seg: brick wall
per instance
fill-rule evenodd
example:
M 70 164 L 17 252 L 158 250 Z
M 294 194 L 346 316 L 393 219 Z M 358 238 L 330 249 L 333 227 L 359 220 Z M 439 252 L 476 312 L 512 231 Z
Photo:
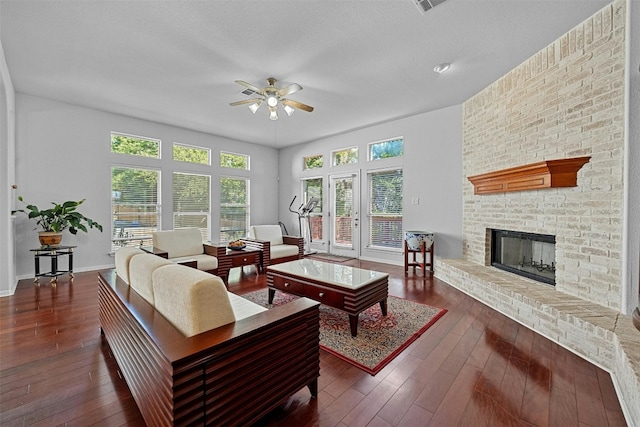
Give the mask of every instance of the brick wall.
M 625 33 L 625 1 L 616 0 L 472 98 L 464 104 L 463 135 L 464 210 L 463 225 L 463 258 L 485 266 L 489 261 L 487 228 L 496 228 L 556 235 L 557 290 L 618 310 L 621 305 L 621 271 L 623 180 Z M 578 187 L 473 196 L 473 187 L 465 177 L 545 160 L 568 158 L 591 155 L 591 160 L 578 172 Z

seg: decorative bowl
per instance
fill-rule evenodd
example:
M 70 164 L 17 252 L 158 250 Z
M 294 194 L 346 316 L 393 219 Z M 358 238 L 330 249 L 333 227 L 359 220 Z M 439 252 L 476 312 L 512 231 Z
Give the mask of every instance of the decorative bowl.
M 434 233 L 427 231 L 405 231 L 405 240 L 407 244 L 408 249 L 411 250 L 417 251 L 421 250 L 421 244 L 424 240 L 425 246 L 425 250 L 430 248 L 433 243 L 434 239 Z
M 241 250 L 245 248 L 246 248 L 246 244 L 244 242 L 240 241 L 232 241 L 228 243 L 227 248 L 233 250 Z

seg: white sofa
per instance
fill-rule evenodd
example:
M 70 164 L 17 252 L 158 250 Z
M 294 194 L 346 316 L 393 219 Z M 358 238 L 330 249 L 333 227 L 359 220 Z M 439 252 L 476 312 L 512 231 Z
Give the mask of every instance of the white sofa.
M 201 234 L 199 229 L 194 227 L 162 231 L 157 231 L 152 233 L 153 245 L 153 254 L 166 258 L 175 263 L 187 263 L 194 262 L 197 264 L 196 269 L 214 274 L 218 274 L 219 261 L 218 257 L 225 255 L 227 249 L 223 246 L 219 246 L 203 243 Z
M 259 245 L 263 253 L 263 267 L 270 265 L 300 259 L 304 256 L 304 242 L 302 237 L 283 235 L 279 225 L 255 225 L 250 227 L 250 233 L 247 242 L 252 241 Z
M 101 330 L 147 425 L 159 426 L 224 425 L 252 425 L 304 387 L 308 387 L 312 396 L 317 396 L 319 369 L 319 303 L 303 298 L 268 310 L 226 290 L 225 285 L 219 277 L 163 259 L 137 248 L 122 248 L 115 253 L 116 269 L 98 272 L 98 292 Z
M 122 248 L 115 253 L 116 263 L 116 273 L 133 289 L 187 337 L 245 318 L 266 310 L 261 306 L 227 291 L 225 284 L 220 277 L 202 271 L 177 264 L 171 261 L 143 251 L 137 248 Z

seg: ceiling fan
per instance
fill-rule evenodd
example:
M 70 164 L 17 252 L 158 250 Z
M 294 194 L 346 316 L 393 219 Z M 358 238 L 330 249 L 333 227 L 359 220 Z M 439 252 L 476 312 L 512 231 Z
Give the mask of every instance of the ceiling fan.
M 245 88 L 241 93 L 252 97 L 252 98 L 240 101 L 230 103 L 231 106 L 245 105 L 249 103 L 249 109 L 255 114 L 264 101 L 267 105 L 269 110 L 269 117 L 272 121 L 278 119 L 277 109 L 279 104 L 282 104 L 284 110 L 290 117 L 296 109 L 311 112 L 315 109 L 308 105 L 289 99 L 284 97 L 304 89 L 299 84 L 295 83 L 289 85 L 282 88 L 275 87 L 277 80 L 271 77 L 267 79 L 269 85 L 261 89 L 251 84 L 241 80 L 234 81 Z

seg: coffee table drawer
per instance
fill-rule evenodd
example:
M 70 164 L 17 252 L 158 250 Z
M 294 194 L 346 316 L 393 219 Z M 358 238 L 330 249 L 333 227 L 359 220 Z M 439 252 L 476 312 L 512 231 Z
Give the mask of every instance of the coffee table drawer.
M 304 289 L 304 285 L 294 280 L 274 275 L 273 280 L 273 287 L 288 293 L 295 294 L 301 296 L 305 296 Z
M 305 288 L 305 296 L 310 298 L 321 303 L 335 308 L 342 309 L 344 306 L 344 294 L 334 291 L 307 285 Z

